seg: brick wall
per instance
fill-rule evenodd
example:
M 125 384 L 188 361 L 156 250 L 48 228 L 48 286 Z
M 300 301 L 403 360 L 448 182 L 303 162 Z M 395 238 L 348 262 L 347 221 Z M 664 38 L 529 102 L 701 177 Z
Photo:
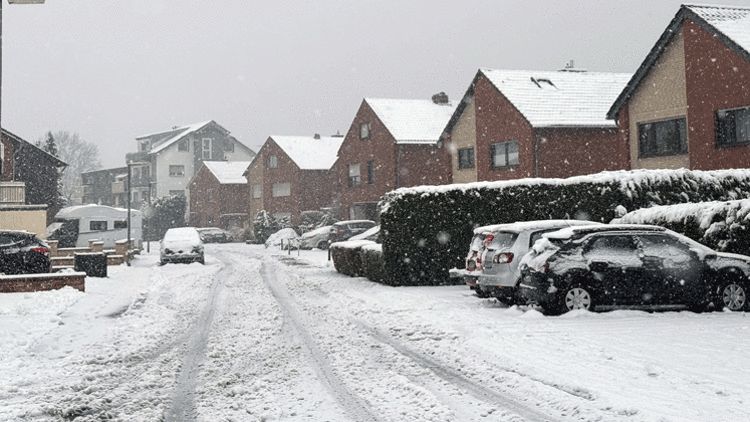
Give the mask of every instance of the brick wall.
M 70 286 L 81 291 L 85 291 L 85 278 L 86 274 L 82 272 L 74 273 L 35 274 L 24 275 L 0 276 L 0 293 L 25 292 L 29 292 L 60 289 L 66 286 Z
M 683 32 L 685 39 L 685 66 L 688 104 L 689 150 L 691 169 L 706 170 L 750 167 L 750 151 L 746 145 L 720 148 L 716 148 L 715 127 L 715 110 L 725 109 L 750 105 L 750 63 L 732 50 L 697 24 L 686 19 L 683 24 Z

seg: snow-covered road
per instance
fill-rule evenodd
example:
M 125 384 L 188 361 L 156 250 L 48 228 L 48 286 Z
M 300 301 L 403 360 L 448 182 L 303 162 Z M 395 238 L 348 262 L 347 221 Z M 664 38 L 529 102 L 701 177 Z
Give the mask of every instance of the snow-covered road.
M 86 294 L 67 288 L 59 291 L 0 295 L 0 419 L 4 421 L 274 421 L 750 421 L 750 371 L 746 364 L 750 341 L 750 322 L 743 313 L 714 313 L 618 311 L 600 314 L 576 312 L 560 317 L 545 317 L 535 311 L 503 307 L 491 300 L 477 298 L 464 286 L 393 288 L 337 274 L 321 250 L 287 254 L 251 244 L 207 245 L 207 264 L 157 266 L 158 252 L 144 253 L 131 266 L 109 267 L 109 278 L 88 278 Z

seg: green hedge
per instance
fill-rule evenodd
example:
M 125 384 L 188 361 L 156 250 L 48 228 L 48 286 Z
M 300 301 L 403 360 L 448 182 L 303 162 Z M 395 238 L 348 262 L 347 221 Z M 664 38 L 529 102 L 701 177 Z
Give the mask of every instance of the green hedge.
M 388 273 L 388 283 L 395 285 L 436 285 L 449 283 L 448 269 L 461 267 L 474 228 L 483 225 L 522 221 L 567 218 L 576 218 L 602 222 L 608 222 L 633 210 L 660 205 L 750 198 L 750 169 L 705 172 L 681 170 L 644 170 L 608 172 L 565 179 L 525 179 L 509 181 L 403 188 L 387 193 L 382 202 L 381 223 L 384 259 Z
M 682 204 L 667 206 L 660 206 L 634 211 L 612 221 L 612 223 L 650 224 L 664 227 L 683 234 L 718 251 L 750 255 L 750 200 L 735 200 L 723 202 L 709 202 L 694 204 Z
M 363 271 L 363 275 L 371 281 L 385 284 L 389 283 L 381 246 L 380 244 L 364 246 L 360 251 L 360 255 Z

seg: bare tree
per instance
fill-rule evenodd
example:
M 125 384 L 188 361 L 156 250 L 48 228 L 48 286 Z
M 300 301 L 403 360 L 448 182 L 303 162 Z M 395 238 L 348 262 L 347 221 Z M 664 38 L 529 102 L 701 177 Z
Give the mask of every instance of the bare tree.
M 37 146 L 55 145 L 58 158 L 68 164 L 62 175 L 62 194 L 69 205 L 73 204 L 72 199 L 74 195 L 76 187 L 81 186 L 81 174 L 92 171 L 98 170 L 102 168 L 98 148 L 95 144 L 85 141 L 76 133 L 71 134 L 66 131 L 59 131 L 55 133 L 49 132 L 42 139 L 37 142 Z

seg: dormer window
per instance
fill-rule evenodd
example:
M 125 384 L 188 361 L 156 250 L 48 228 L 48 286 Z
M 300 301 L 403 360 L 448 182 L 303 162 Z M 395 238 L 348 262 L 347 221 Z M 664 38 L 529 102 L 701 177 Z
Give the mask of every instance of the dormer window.
M 149 151 L 150 147 L 150 142 L 147 140 L 143 140 L 145 141 L 140 141 L 140 151 Z

